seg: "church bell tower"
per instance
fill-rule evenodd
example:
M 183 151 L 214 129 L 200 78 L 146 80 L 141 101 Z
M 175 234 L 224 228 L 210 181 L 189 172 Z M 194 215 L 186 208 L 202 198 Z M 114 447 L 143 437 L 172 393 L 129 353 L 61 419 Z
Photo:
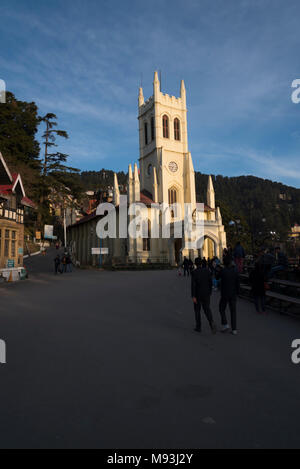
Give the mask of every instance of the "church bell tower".
M 195 188 L 195 174 L 191 155 L 188 150 L 187 121 L 186 91 L 183 79 L 180 85 L 180 97 L 171 96 L 161 92 L 157 71 L 155 71 L 153 85 L 153 95 L 145 101 L 142 88 L 139 89 L 138 106 L 140 163 L 140 172 L 141 190 L 151 194 L 154 201 L 160 203 L 180 203 L 182 207 L 182 213 L 184 213 L 184 203 L 191 203 L 194 207 L 196 203 Z

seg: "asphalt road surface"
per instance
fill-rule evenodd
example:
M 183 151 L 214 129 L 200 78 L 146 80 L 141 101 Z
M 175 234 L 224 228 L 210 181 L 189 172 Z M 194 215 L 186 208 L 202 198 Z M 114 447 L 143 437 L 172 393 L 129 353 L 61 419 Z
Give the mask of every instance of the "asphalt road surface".
M 0 338 L 7 342 L 7 364 L 0 366 L 0 448 L 229 448 L 287 448 L 300 446 L 300 366 L 291 362 L 291 342 L 300 336 L 300 321 L 271 312 L 266 316 L 258 316 L 249 302 L 239 301 L 239 335 L 220 334 L 212 336 L 206 323 L 202 335 L 195 333 L 189 281 L 176 275 L 176 271 L 138 272 L 112 272 L 84 270 L 57 276 L 52 274 L 54 251 L 45 257 L 38 256 L 27 261 L 31 275 L 29 280 L 0 287 Z M 212 301 L 216 319 L 219 324 L 217 308 L 218 293 L 214 293 Z

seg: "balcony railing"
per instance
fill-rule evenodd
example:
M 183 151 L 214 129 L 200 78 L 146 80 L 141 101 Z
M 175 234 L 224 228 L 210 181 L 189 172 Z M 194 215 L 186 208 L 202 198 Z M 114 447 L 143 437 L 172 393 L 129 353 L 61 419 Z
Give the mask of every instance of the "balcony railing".
M 0 207 L 0 218 L 3 218 L 9 220 L 14 221 L 17 223 L 23 224 L 24 222 L 24 211 L 21 209 L 14 209 L 2 207 Z

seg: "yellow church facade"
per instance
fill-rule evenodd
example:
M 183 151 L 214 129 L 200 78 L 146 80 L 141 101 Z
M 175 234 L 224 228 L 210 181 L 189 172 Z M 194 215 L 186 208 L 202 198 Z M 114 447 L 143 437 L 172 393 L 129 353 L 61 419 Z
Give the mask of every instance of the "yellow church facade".
M 191 154 L 188 147 L 186 92 L 184 81 L 180 82 L 180 97 L 170 96 L 161 92 L 158 74 L 154 72 L 153 95 L 145 101 L 142 88 L 139 89 L 138 104 L 139 139 L 139 164 L 129 165 L 126 202 L 127 208 L 134 204 L 143 204 L 144 209 L 142 223 L 146 228 L 148 236 L 133 238 L 129 236 L 125 239 L 119 237 L 101 240 L 100 244 L 107 251 L 102 260 L 103 264 L 146 263 L 164 263 L 175 265 L 181 262 L 184 256 L 194 259 L 198 256 L 209 258 L 216 256 L 221 257 L 226 244 L 226 236 L 220 210 L 215 203 L 215 195 L 212 178 L 208 177 L 207 199 L 203 204 L 203 230 L 201 243 L 191 249 L 185 236 L 176 237 L 176 226 L 182 223 L 186 215 L 185 211 L 189 208 L 192 215 L 196 210 L 195 173 Z M 89 253 L 94 246 L 84 246 L 84 233 L 92 231 L 85 227 L 85 220 L 79 222 L 70 229 L 71 239 L 74 250 L 84 255 L 77 255 L 79 262 L 97 265 L 99 259 Z M 160 226 L 160 235 L 153 238 L 153 228 L 151 224 L 154 219 L 158 220 L 160 225 L 163 223 L 159 208 L 162 204 L 171 206 L 175 205 L 180 208 L 179 213 L 171 213 L 169 223 L 170 234 L 168 238 L 162 236 L 162 226 Z M 117 175 L 114 175 L 114 204 L 117 215 L 117 233 L 120 223 L 120 207 L 124 198 L 120 193 Z M 97 215 L 90 217 L 86 222 L 93 226 L 95 248 L 100 246 L 96 234 L 97 230 Z M 132 218 L 130 214 L 127 221 L 129 225 Z
M 141 202 L 149 205 L 147 219 L 153 218 L 150 212 L 154 210 L 153 204 L 171 204 L 176 203 L 180 205 L 182 218 L 184 218 L 186 204 L 190 204 L 192 213 L 196 208 L 195 173 L 191 154 L 188 148 L 186 90 L 183 80 L 180 86 L 180 98 L 161 93 L 157 71 L 154 73 L 153 95 L 145 101 L 142 88 L 139 89 L 138 106 L 139 136 L 139 148 L 140 152 L 139 165 L 129 166 L 128 175 L 128 203 Z M 221 257 L 223 250 L 226 246 L 226 235 L 223 224 L 220 210 L 215 204 L 215 193 L 211 176 L 208 177 L 207 198 L 204 205 L 204 234 L 203 245 L 197 249 L 185 249 L 185 238 L 151 239 L 147 244 L 143 238 L 129 241 L 128 257 L 132 262 L 158 261 L 166 260 L 173 265 L 181 261 L 184 255 L 193 258 L 199 255 L 208 258 L 215 256 Z M 117 206 L 119 201 L 118 185 L 117 176 L 115 175 L 114 199 Z M 181 220 L 174 220 L 175 224 Z

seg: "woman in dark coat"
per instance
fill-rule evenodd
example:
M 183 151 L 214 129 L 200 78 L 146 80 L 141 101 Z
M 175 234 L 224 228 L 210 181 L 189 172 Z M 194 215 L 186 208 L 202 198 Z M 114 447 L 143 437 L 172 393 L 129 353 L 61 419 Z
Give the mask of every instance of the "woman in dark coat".
M 254 269 L 251 273 L 249 278 L 252 289 L 252 294 L 254 298 L 255 306 L 258 313 L 266 312 L 265 306 L 266 294 L 265 281 L 265 277 L 263 267 L 257 262 Z

